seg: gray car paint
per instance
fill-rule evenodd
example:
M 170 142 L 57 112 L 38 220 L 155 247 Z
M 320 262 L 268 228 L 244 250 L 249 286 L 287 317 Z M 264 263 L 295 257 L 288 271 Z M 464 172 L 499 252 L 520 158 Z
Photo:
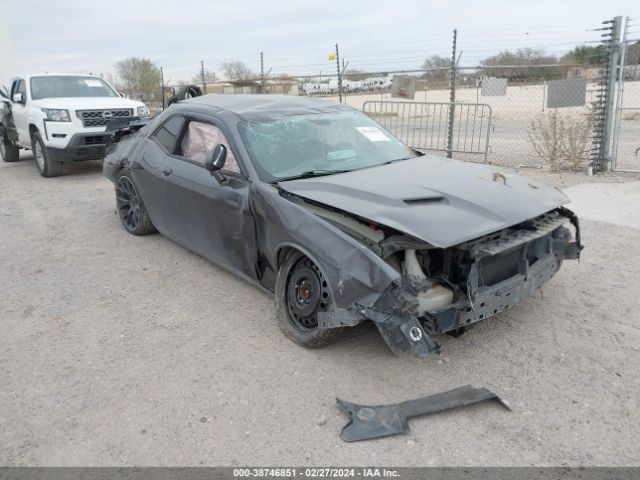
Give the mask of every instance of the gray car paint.
M 286 198 L 287 192 L 341 209 L 423 239 L 436 246 L 446 246 L 493 232 L 553 209 L 568 201 L 560 192 L 507 173 L 497 177 L 495 169 L 482 165 L 474 165 L 427 156 L 369 169 L 308 180 L 288 181 L 275 185 L 262 181 L 243 143 L 238 127 L 240 121 L 278 116 L 352 109 L 334 102 L 282 96 L 238 95 L 207 95 L 173 105 L 140 130 L 109 149 L 103 164 L 103 174 L 114 183 L 121 169 L 127 169 L 134 178 L 152 221 L 159 231 L 171 239 L 260 287 L 273 291 L 279 264 L 286 249 L 297 249 L 313 260 L 329 282 L 334 300 L 331 313 L 322 320 L 326 328 L 355 324 L 366 318 L 374 319 L 393 352 L 426 356 L 440 348 L 424 331 L 419 341 L 411 340 L 408 331 L 421 328 L 416 316 L 386 311 L 395 306 L 405 309 L 411 295 L 405 277 L 364 245 L 297 203 Z M 203 168 L 159 148 L 150 135 L 173 114 L 212 122 L 222 129 L 242 171 L 241 175 L 225 174 L 231 180 L 225 185 L 220 184 Z
M 317 202 L 350 212 L 370 221 L 393 228 L 441 248 L 449 247 L 517 224 L 540 215 L 569 202 L 569 198 L 558 190 L 488 165 L 469 163 L 428 155 L 395 163 L 318 178 L 280 182 L 279 186 L 286 191 Z

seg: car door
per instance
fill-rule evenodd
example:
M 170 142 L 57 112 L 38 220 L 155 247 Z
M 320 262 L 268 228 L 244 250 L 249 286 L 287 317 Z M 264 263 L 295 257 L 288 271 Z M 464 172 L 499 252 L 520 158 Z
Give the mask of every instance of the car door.
M 28 128 L 28 111 L 27 104 L 28 104 L 26 83 L 24 79 L 16 79 L 13 83 L 11 88 L 12 114 L 18 135 L 20 143 L 25 146 L 31 146 L 31 141 Z M 13 102 L 14 94 L 21 93 L 23 97 L 23 102 L 19 103 Z
M 186 119 L 181 115 L 174 115 L 163 121 L 161 125 L 144 140 L 139 154 L 134 153 L 131 157 L 135 159 L 130 165 L 130 171 L 143 202 L 153 224 L 160 232 L 165 233 L 169 228 L 165 219 L 164 196 L 164 178 L 169 170 L 166 166 L 166 158 L 174 152 L 183 130 Z
M 212 122 L 193 119 L 188 119 L 183 128 L 183 134 L 174 155 L 165 155 L 165 162 L 162 168 L 163 176 L 163 218 L 166 223 L 166 234 L 177 242 L 210 260 L 237 271 L 251 278 L 256 278 L 256 250 L 254 221 L 249 206 L 249 181 L 240 171 L 232 150 L 220 128 Z M 222 172 L 225 182 L 221 183 L 203 167 L 208 152 L 218 143 L 226 144 L 228 153 L 227 162 Z

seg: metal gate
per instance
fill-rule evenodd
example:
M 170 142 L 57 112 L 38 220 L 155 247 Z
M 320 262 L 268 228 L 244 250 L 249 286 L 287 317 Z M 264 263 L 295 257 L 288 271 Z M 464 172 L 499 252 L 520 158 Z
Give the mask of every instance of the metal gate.
M 617 112 L 618 119 L 614 132 L 614 150 L 612 156 L 611 170 L 626 172 L 640 172 L 640 108 L 636 108 L 620 107 Z
M 477 103 L 451 103 L 388 101 L 368 101 L 363 104 L 362 111 L 375 120 L 413 149 L 446 152 L 451 157 L 453 153 L 481 155 L 484 161 L 488 161 L 490 131 L 492 127 L 492 110 L 489 105 Z M 448 121 L 453 118 L 451 125 Z

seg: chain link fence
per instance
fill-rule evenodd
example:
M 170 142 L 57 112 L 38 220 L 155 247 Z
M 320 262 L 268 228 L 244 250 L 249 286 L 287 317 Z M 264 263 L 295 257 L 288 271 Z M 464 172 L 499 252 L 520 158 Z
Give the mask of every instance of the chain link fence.
M 602 40 L 585 40 L 585 52 L 577 63 L 547 55 L 529 63 L 520 61 L 513 64 L 483 62 L 475 66 L 458 66 L 454 47 L 449 67 L 403 71 L 345 73 L 339 80 L 337 74 L 313 75 L 262 74 L 254 78 L 221 81 L 201 86 L 206 93 L 250 93 L 300 95 L 328 98 L 346 103 L 365 112 L 411 147 L 449 157 L 506 166 L 583 171 L 590 167 L 595 171 L 614 169 L 640 169 L 640 42 L 626 39 L 623 17 L 616 17 L 589 31 L 597 33 Z M 155 113 L 163 108 L 162 89 L 157 88 L 143 99 Z M 165 90 L 165 101 L 177 92 L 179 85 Z
M 424 72 L 412 100 L 394 98 L 390 88 L 373 93 L 346 94 L 346 103 L 362 110 L 376 120 L 410 146 L 443 155 L 447 153 L 446 141 L 451 119 L 452 157 L 472 161 L 489 161 L 494 164 L 516 167 L 521 166 L 584 170 L 588 165 L 591 136 L 593 128 L 593 105 L 597 98 L 598 66 L 575 65 L 524 65 L 508 68 L 456 67 L 455 115 L 449 116 L 449 99 L 452 92 L 445 82 L 428 78 L 435 72 Z
M 616 105 L 616 129 L 614 133 L 615 140 L 613 154 L 615 161 L 613 166 L 616 170 L 625 171 L 640 171 L 640 42 L 624 41 L 621 50 L 624 61 L 618 76 L 618 101 Z

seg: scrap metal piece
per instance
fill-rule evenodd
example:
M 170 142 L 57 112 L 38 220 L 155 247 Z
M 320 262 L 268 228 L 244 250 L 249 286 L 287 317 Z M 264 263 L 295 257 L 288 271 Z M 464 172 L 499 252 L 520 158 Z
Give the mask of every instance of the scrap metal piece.
M 449 391 L 396 404 L 372 406 L 361 405 L 337 399 L 338 405 L 351 416 L 349 421 L 342 430 L 341 437 L 345 442 L 351 442 L 383 437 L 407 432 L 409 428 L 408 423 L 408 418 L 429 414 L 494 399 L 510 411 L 509 406 L 496 394 L 485 388 L 475 388 L 470 385 L 466 385 Z

